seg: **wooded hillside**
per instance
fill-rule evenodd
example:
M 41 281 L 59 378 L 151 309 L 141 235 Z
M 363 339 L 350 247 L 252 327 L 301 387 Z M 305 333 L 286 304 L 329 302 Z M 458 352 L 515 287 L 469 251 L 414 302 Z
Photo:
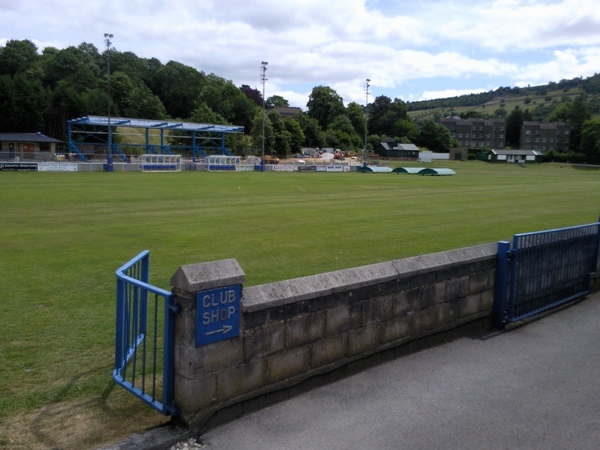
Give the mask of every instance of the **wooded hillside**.
M 328 147 L 360 152 L 374 148 L 384 137 L 438 151 L 448 151 L 454 144 L 448 131 L 438 120 L 448 116 L 516 119 L 521 120 L 569 122 L 573 133 L 571 151 L 590 163 L 600 158 L 600 75 L 527 88 L 503 87 L 493 91 L 450 98 L 408 103 L 381 95 L 366 106 L 352 102 L 345 106 L 343 100 L 331 87 L 314 86 L 305 110 L 294 117 L 282 118 L 274 108 L 289 105 L 286 99 L 277 95 L 264 100 L 266 115 L 263 137 L 263 98 L 258 90 L 246 85 L 238 86 L 223 78 L 174 61 L 164 64 L 156 58 L 140 58 L 133 53 L 110 49 L 100 53 L 93 44 L 85 43 L 63 49 L 47 47 L 40 53 L 30 40 L 10 40 L 0 50 L 0 132 L 40 132 L 65 141 L 67 120 L 90 115 L 104 115 L 149 119 L 172 119 L 203 123 L 242 125 L 246 133 L 227 137 L 227 146 L 239 155 L 256 154 L 263 142 L 266 153 L 284 157 L 301 151 L 303 147 L 320 148 Z

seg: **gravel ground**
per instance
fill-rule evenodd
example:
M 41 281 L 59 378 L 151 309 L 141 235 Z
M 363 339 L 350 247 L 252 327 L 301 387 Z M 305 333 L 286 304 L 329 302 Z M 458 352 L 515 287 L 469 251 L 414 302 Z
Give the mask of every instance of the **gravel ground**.
M 170 448 L 170 450 L 187 450 L 200 449 L 205 448 L 205 445 L 198 443 L 195 438 L 191 438 L 187 440 L 188 441 L 178 443 Z

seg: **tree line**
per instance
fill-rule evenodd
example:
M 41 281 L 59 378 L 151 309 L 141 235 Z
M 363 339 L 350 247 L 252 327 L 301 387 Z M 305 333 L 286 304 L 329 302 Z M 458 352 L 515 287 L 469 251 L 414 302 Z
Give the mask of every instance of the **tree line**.
M 451 108 L 479 106 L 487 102 L 500 98 L 528 96 L 546 96 L 549 92 L 560 91 L 566 92 L 572 89 L 579 89 L 585 94 L 593 95 L 600 94 L 600 75 L 596 74 L 585 79 L 580 77 L 569 80 L 564 79 L 558 82 L 550 82 L 546 85 L 519 87 L 500 87 L 495 90 L 479 93 L 473 93 L 453 97 L 437 99 L 409 102 L 408 107 L 409 111 L 417 111 L 444 108 Z
M 86 43 L 61 49 L 47 47 L 40 53 L 31 40 L 9 40 L 0 50 L 0 132 L 40 132 L 56 138 L 67 140 L 67 120 L 90 115 L 106 116 L 109 110 L 112 116 L 160 120 L 169 119 L 203 123 L 240 125 L 244 127 L 244 135 L 228 135 L 226 145 L 239 156 L 251 154 L 262 148 L 263 130 L 263 99 L 260 91 L 247 85 L 237 86 L 232 82 L 212 73 L 208 74 L 176 61 L 169 61 L 165 64 L 155 58 L 141 58 L 131 52 L 120 52 L 112 48 L 101 53 L 93 44 Z M 281 95 L 265 99 L 265 152 L 283 157 L 300 152 L 302 148 L 335 148 L 358 151 L 374 148 L 383 138 L 392 137 L 401 142 L 410 143 L 440 151 L 448 151 L 453 144 L 448 129 L 432 120 L 418 125 L 409 117 L 407 103 L 381 95 L 367 106 L 352 102 L 345 106 L 342 97 L 332 88 L 318 85 L 312 91 L 305 109 L 293 118 L 282 118 L 274 107 L 290 105 Z

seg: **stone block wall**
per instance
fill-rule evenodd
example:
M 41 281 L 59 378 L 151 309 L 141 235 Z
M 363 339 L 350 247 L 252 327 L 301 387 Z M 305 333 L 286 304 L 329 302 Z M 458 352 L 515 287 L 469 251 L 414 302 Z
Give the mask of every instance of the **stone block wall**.
M 177 319 L 175 370 L 175 402 L 182 411 L 181 418 L 192 429 L 197 429 L 214 410 L 293 385 L 309 377 L 327 372 L 379 352 L 487 317 L 491 317 L 493 306 L 497 243 L 415 257 L 279 282 L 243 288 L 240 336 L 199 347 L 195 347 L 195 293 L 203 289 L 243 283 L 245 275 L 235 260 L 181 267 L 171 280 L 181 309 Z

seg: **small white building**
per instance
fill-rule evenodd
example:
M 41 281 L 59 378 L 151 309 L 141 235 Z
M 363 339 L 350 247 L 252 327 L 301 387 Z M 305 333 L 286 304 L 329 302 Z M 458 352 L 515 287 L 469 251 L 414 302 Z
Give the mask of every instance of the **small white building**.
M 511 163 L 530 163 L 541 162 L 542 158 L 542 154 L 540 152 L 532 150 L 491 150 L 487 155 L 487 160 L 490 161 L 506 162 Z

